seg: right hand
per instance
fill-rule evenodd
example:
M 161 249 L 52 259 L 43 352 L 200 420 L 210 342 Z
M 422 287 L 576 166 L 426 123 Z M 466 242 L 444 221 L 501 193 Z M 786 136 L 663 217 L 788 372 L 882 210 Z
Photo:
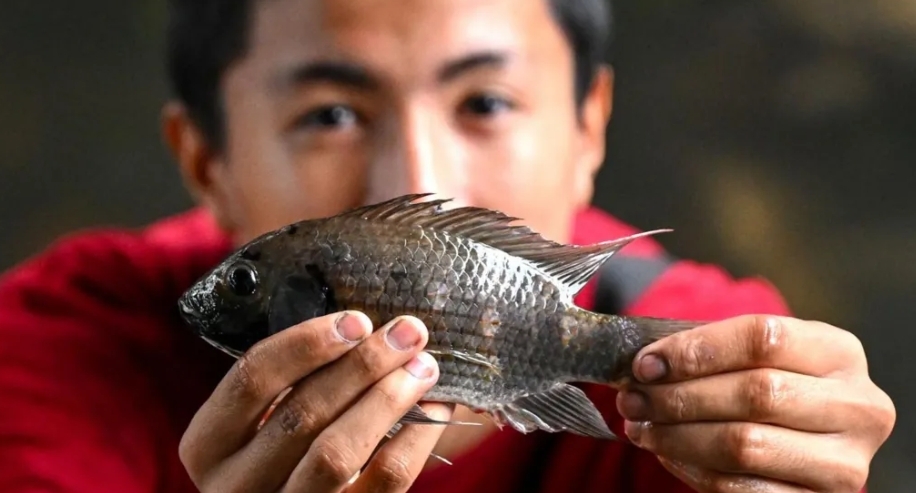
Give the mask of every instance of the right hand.
M 400 317 L 373 333 L 370 319 L 360 312 L 346 312 L 313 319 L 280 332 L 254 346 L 236 362 L 192 420 L 181 441 L 179 455 L 193 482 L 203 492 L 219 491 L 286 492 L 405 492 L 418 476 L 445 426 L 406 426 L 372 456 L 374 451 L 391 427 L 434 385 L 439 375 L 437 362 L 422 350 L 429 338 L 424 324 L 414 317 Z M 443 404 L 423 403 L 424 410 L 434 419 L 449 420 L 453 409 Z M 260 429 L 258 424 L 279 393 L 291 388 Z M 353 484 L 350 480 L 362 470 Z

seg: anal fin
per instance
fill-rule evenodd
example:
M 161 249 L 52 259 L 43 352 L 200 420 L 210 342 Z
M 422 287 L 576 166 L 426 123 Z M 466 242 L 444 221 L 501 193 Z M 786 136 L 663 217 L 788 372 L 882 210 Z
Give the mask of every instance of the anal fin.
M 545 392 L 524 396 L 491 412 L 497 420 L 508 424 L 518 431 L 528 433 L 538 429 L 550 432 L 559 432 L 564 431 L 592 438 L 607 439 L 617 439 L 616 435 L 610 430 L 601 414 L 581 389 L 562 382 Z

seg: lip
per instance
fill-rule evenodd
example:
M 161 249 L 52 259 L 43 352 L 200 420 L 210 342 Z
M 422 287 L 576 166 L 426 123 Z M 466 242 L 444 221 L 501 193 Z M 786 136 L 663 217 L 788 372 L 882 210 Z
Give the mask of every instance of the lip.
M 178 302 L 181 312 L 186 315 L 196 316 L 200 314 L 192 302 L 188 297 L 181 297 Z
M 193 299 L 186 296 L 179 299 L 178 304 L 180 314 L 186 323 L 193 326 L 197 326 L 203 318 L 201 311 L 197 307 L 197 305 Z

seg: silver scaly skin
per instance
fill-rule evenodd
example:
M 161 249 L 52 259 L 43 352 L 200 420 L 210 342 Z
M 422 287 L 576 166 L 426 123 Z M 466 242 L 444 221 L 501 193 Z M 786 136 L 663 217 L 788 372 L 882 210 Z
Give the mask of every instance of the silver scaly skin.
M 406 196 L 349 211 L 333 217 L 297 222 L 248 243 L 188 291 L 182 302 L 186 317 L 206 340 L 225 351 L 239 354 L 259 339 L 309 318 L 341 310 L 362 310 L 378 327 L 399 315 L 412 315 L 425 322 L 430 334 L 426 350 L 438 360 L 441 377 L 423 400 L 457 403 L 491 416 L 496 422 L 526 433 L 539 429 L 552 432 L 566 431 L 597 438 L 614 438 L 592 402 L 570 382 L 614 383 L 629 378 L 632 359 L 643 346 L 668 334 L 693 327 L 699 323 L 603 315 L 575 307 L 572 297 L 612 255 L 635 239 L 658 231 L 587 246 L 569 246 L 550 242 L 524 227 L 507 225 L 515 219 L 483 208 L 440 209 L 443 200 L 414 203 L 427 194 Z M 245 297 L 235 296 L 220 286 L 240 264 L 257 273 L 257 292 Z M 430 421 L 417 406 L 401 423 Z

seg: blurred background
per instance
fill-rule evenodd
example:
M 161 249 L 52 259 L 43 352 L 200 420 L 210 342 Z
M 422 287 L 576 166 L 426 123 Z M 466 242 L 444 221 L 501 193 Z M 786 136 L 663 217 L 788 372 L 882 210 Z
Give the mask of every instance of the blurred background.
M 610 56 L 616 67 L 617 86 L 607 165 L 599 177 L 596 204 L 641 228 L 673 227 L 676 233 L 659 237 L 676 255 L 722 264 L 738 275 L 764 275 L 782 290 L 800 317 L 821 319 L 856 332 L 864 342 L 870 357 L 873 378 L 894 397 L 899 417 L 893 436 L 874 461 L 869 487 L 872 493 L 912 493 L 916 488 L 916 393 L 910 390 L 916 374 L 916 295 L 916 138 L 916 0 L 827 1 L 823 0 L 617 1 L 616 38 Z M 84 227 L 113 224 L 138 226 L 190 205 L 159 136 L 159 108 L 167 94 L 162 61 L 164 6 L 160 0 L 92 0 L 84 2 L 7 0 L 0 21 L 0 240 L 0 269 L 5 269 L 44 247 L 58 235 Z

